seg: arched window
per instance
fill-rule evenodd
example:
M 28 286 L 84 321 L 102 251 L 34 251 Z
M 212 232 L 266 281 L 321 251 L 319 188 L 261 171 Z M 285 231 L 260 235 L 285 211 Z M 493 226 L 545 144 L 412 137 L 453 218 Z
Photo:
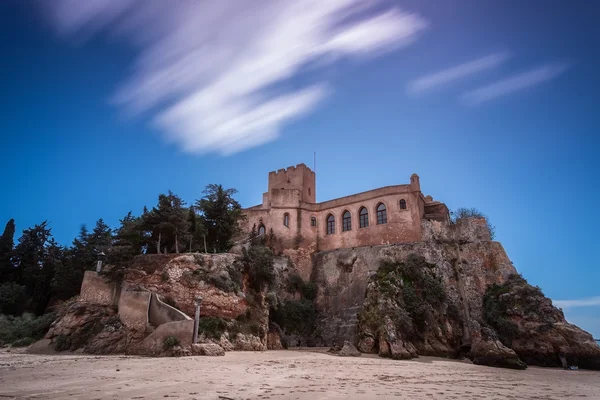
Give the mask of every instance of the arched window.
M 317 225 L 317 221 L 316 217 L 312 216 L 314 217 L 311 217 L 311 226 L 316 227 Z
M 335 217 L 331 214 L 330 213 L 327 217 L 327 234 L 334 234 L 335 232 Z
M 359 211 L 359 226 L 360 228 L 364 228 L 369 226 L 368 211 L 366 207 L 361 207 Z
M 283 222 L 284 226 L 289 227 L 289 215 L 290 214 L 286 213 L 284 215 L 284 220 Z
M 350 212 L 346 210 L 343 214 L 342 217 L 342 231 L 350 231 L 351 229 L 351 216 Z
M 264 236 L 266 232 L 266 229 L 264 225 L 262 224 L 260 225 L 259 226 L 258 231 L 258 235 L 260 236 Z
M 402 210 L 408 209 L 407 208 L 406 201 L 403 199 L 401 199 L 399 203 L 401 211 Z
M 387 222 L 387 213 L 386 206 L 382 203 L 381 203 L 376 207 L 377 213 L 377 224 L 386 224 Z

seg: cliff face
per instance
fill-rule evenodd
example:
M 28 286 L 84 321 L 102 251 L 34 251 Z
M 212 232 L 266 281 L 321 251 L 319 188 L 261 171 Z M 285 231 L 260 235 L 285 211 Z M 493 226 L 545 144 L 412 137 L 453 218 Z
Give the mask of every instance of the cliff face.
M 394 358 L 409 358 L 421 355 L 452 356 L 466 355 L 479 364 L 521 369 L 527 365 L 557 366 L 563 363 L 593 369 L 600 369 L 600 350 L 588 333 L 565 321 L 564 316 L 538 288 L 531 287 L 517 273 L 500 243 L 491 241 L 483 220 L 469 219 L 452 226 L 424 220 L 425 241 L 416 243 L 339 250 L 315 254 L 312 277 L 320 289 L 315 303 L 320 314 L 317 327 L 309 343 L 319 346 L 333 346 L 348 341 L 358 345 L 359 350 Z
M 486 237 L 478 220 L 467 220 L 458 225 L 446 225 L 433 221 L 425 221 L 423 225 L 427 240 L 422 242 L 384 246 L 378 246 L 339 250 L 316 254 L 313 278 L 319 287 L 317 307 L 321 314 L 315 338 L 316 344 L 330 346 L 335 341 L 347 340 L 354 343 L 358 342 L 358 315 L 362 309 L 370 279 L 379 268 L 382 261 L 394 262 L 406 260 L 410 254 L 420 255 L 427 263 L 435 265 L 435 273 L 444 284 L 449 302 L 456 305 L 462 311 L 466 308 L 470 313 L 469 317 L 481 318 L 481 300 L 488 285 L 503 282 L 516 271 L 500 243 L 489 241 L 489 233 Z

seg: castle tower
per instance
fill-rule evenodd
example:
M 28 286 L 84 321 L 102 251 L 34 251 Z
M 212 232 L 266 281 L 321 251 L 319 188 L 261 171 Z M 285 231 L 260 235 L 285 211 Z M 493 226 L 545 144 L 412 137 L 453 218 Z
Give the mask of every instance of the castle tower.
M 420 181 L 419 176 L 415 173 L 413 173 L 410 178 L 410 184 L 412 191 L 420 191 Z
M 316 203 L 316 177 L 314 172 L 304 164 L 299 164 L 295 166 L 291 166 L 286 169 L 282 169 L 275 171 L 269 173 L 268 184 L 268 190 L 269 194 L 273 194 L 274 191 L 287 190 L 297 190 L 299 194 L 299 199 L 301 202 L 312 203 Z

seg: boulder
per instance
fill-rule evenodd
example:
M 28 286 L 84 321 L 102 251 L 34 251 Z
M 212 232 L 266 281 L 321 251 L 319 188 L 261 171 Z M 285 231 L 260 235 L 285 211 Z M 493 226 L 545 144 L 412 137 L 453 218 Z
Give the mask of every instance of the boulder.
M 394 324 L 390 317 L 386 316 L 384 319 L 384 325 L 379 334 L 379 350 L 378 354 L 382 357 L 386 357 L 394 359 L 409 359 L 418 357 L 418 352 L 415 346 L 408 341 L 404 341 L 397 332 Z
M 469 356 L 474 364 L 522 370 L 527 368 L 527 365 L 521 361 L 515 351 L 503 345 L 498 339 L 494 331 L 484 327 L 479 333 L 473 332 L 473 340 Z
M 338 351 L 338 355 L 343 356 L 349 356 L 356 357 L 361 356 L 361 352 L 353 345 L 349 342 L 345 341 L 343 346 L 339 352 Z
M 193 355 L 210 356 L 225 356 L 225 350 L 220 346 L 216 344 L 212 343 L 203 343 L 201 344 L 192 344 L 191 348 L 191 352 Z
M 360 352 L 365 353 L 377 353 L 377 351 L 376 346 L 375 348 L 376 343 L 374 338 L 370 336 L 365 336 L 360 339 L 358 344 L 358 348 Z
M 261 341 L 259 337 L 250 334 L 246 334 L 238 333 L 236 337 L 233 340 L 234 350 L 241 351 L 265 351 L 266 347 Z

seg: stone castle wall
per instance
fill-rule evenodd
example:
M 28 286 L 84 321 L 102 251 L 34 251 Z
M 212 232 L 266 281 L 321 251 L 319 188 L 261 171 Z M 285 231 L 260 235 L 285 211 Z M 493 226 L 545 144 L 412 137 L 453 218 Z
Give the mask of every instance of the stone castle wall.
M 447 222 L 448 218 L 448 210 L 444 204 L 422 195 L 418 175 L 412 174 L 409 184 L 384 187 L 316 204 L 315 173 L 302 164 L 297 166 L 269 173 L 269 191 L 263 195 L 263 204 L 243 210 L 247 218 L 243 223 L 242 236 L 247 235 L 254 226 L 257 231 L 263 226 L 267 235 L 272 231 L 277 240 L 275 247 L 281 250 L 302 248 L 312 251 L 325 251 L 342 248 L 413 242 L 422 240 L 421 221 L 425 217 Z M 381 203 L 386 206 L 387 222 L 383 224 L 377 224 L 377 208 Z M 360 227 L 359 211 L 364 206 L 368 211 L 368 227 Z M 351 229 L 343 231 L 343 215 L 347 210 L 351 215 Z M 335 219 L 335 233 L 327 233 L 327 219 L 331 214 Z M 404 210 L 400 205 L 401 199 L 407 204 Z

